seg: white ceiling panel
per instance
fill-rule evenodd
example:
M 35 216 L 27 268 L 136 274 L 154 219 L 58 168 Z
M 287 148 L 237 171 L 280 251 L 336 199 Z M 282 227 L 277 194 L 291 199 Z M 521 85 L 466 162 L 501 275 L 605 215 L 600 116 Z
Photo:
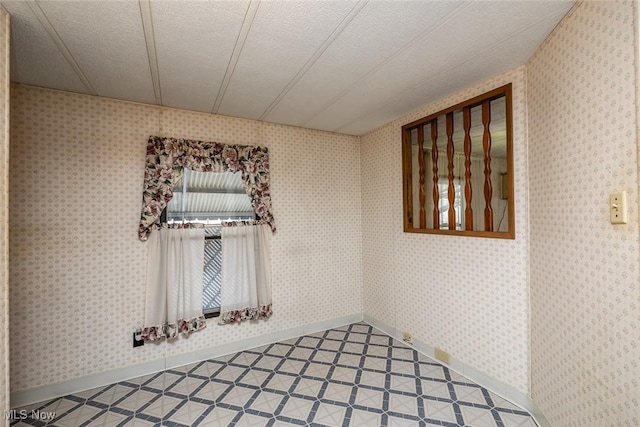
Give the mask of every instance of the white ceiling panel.
M 39 5 L 74 58 L 98 94 L 102 96 L 148 103 L 155 103 L 155 99 L 144 35 L 141 25 L 140 8 L 137 2 L 125 1 L 101 1 L 97 2 L 75 1 L 40 1 Z
M 353 121 L 336 130 L 344 133 L 361 135 L 411 112 L 454 93 L 496 76 L 495 64 L 501 61 L 505 63 L 506 70 L 515 68 L 523 64 L 529 57 L 523 58 L 523 48 L 528 51 L 534 49 L 538 46 L 534 41 L 535 35 L 544 32 L 550 32 L 564 13 L 559 13 L 519 33 L 519 41 L 506 40 L 489 49 L 467 59 L 464 63 L 442 75 L 430 77 L 420 84 L 413 86 L 398 94 L 387 102 L 359 112 L 359 116 Z M 528 44 L 523 45 L 522 39 L 529 40 Z
M 289 2 L 264 2 L 260 4 L 248 37 L 223 98 L 218 113 L 228 115 L 254 119 L 258 119 L 325 42 L 330 37 L 353 8 L 359 5 L 354 2 L 317 2 L 291 1 Z
M 356 118 L 361 116 L 375 106 L 387 103 L 398 95 L 430 78 L 438 76 L 443 79 L 450 79 L 449 74 L 480 52 L 486 51 L 505 40 L 518 46 L 520 54 L 524 57 L 523 63 L 533 52 L 546 35 L 540 33 L 539 39 L 529 40 L 521 34 L 524 30 L 540 21 L 558 13 L 559 6 L 566 8 L 568 4 L 541 2 L 475 2 L 461 14 L 455 16 L 437 31 L 408 48 L 394 61 L 389 63 L 358 83 L 350 92 L 303 126 L 327 130 L 342 129 Z M 488 66 L 492 69 L 473 69 L 468 64 L 463 67 L 472 76 L 484 75 L 488 70 L 491 76 L 510 69 L 511 60 L 505 56 L 500 56 Z M 530 16 L 539 16 L 532 24 Z M 425 104 L 434 100 L 425 99 Z M 505 15 L 511 18 L 505 20 Z M 436 85 L 441 82 L 433 81 Z
M 182 2 L 156 1 L 151 3 L 153 17 L 163 105 L 201 111 L 211 111 L 220 88 L 249 4 L 249 1 L 225 1 L 195 2 L 186 8 Z M 176 23 L 188 23 L 188 25 L 176 25 Z
M 524 1 L 465 0 L 437 1 L 411 0 L 335 0 L 229 0 L 221 1 L 187 0 L 176 1 L 160 0 L 0 0 L 12 16 L 12 81 L 32 85 L 135 101 L 360 135 L 439 98 L 525 63 L 573 4 L 574 0 Z
M 378 2 L 369 2 L 315 64 L 265 119 L 271 121 L 296 125 L 302 125 L 326 108 L 347 92 L 352 85 L 387 61 L 391 61 L 404 48 L 415 39 L 430 34 L 450 14 L 465 8 L 466 3 L 413 1 L 397 2 Z M 310 96 L 315 102 L 309 102 Z M 378 30 L 385 27 L 385 31 Z
M 90 93 L 90 89 L 85 86 L 26 3 L 15 1 L 3 1 L 2 4 L 11 16 L 11 39 L 12 61 L 10 66 L 12 81 L 18 81 L 25 84 L 81 93 Z

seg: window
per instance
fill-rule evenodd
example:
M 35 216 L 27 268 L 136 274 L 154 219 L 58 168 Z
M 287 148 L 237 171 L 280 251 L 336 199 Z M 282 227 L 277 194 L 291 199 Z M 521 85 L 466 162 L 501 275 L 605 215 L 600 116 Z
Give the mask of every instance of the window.
M 168 203 L 161 222 L 180 222 L 201 223 L 205 224 L 204 286 L 203 295 L 203 310 L 206 317 L 214 317 L 220 314 L 220 294 L 222 251 L 220 233 L 222 220 L 248 220 L 253 218 L 253 211 L 250 200 L 243 185 L 241 173 L 225 172 L 221 173 L 203 172 L 195 172 L 185 168 L 182 179 L 175 186 L 172 200 Z
M 512 116 L 511 83 L 466 101 L 402 126 L 404 228 L 405 232 L 500 238 L 515 238 L 514 194 L 513 189 Z

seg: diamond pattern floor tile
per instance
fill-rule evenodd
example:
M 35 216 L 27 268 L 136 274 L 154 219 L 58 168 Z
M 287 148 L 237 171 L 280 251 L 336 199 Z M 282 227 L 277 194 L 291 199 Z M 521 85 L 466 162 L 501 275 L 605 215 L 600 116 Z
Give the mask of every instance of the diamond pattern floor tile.
M 392 393 L 389 397 L 389 411 L 397 414 L 410 416 L 414 416 L 414 417 L 418 415 L 418 401 L 415 397 L 403 395 L 396 394 Z
M 501 412 L 500 416 L 503 422 L 505 427 L 536 427 L 535 423 L 530 417 L 526 415 L 510 414 L 502 414 Z
M 299 424 L 295 424 L 280 420 L 276 420 L 272 427 L 286 427 L 299 426 Z
M 471 403 L 475 403 L 479 405 L 486 405 L 488 404 L 484 395 L 481 388 L 477 387 L 470 387 L 470 386 L 454 384 L 453 386 L 456 394 L 456 398 L 462 401 Z
M 250 414 L 244 414 L 237 422 L 234 427 L 266 427 L 270 420 L 270 418 L 266 418 Z
M 324 399 L 342 402 L 349 402 L 352 393 L 353 387 L 348 385 L 332 383 L 329 383 L 326 388 L 324 395 Z
M 335 426 L 337 427 L 342 426 L 344 417 L 345 416 L 346 408 L 334 405 L 327 404 L 321 403 L 314 417 L 312 422 L 326 426 Z
M 215 427 L 226 426 L 231 425 L 232 421 L 239 414 L 234 410 L 216 407 L 200 422 L 199 426 L 208 427 Z
M 447 399 L 451 396 L 448 384 L 447 382 L 420 379 L 422 395 L 426 395 L 432 397 Z
M 419 424 L 412 420 L 402 418 L 398 418 L 394 416 L 389 416 L 388 422 L 388 426 L 391 427 L 414 427 Z
M 292 374 L 296 375 L 301 373 L 301 372 L 305 367 L 306 363 L 301 361 L 295 360 L 285 359 L 278 369 L 278 372 L 283 372 Z
M 256 370 L 251 370 L 246 373 L 238 383 L 241 384 L 255 387 L 259 387 L 267 381 L 272 374 L 271 372 L 262 371 Z
M 289 357 L 294 359 L 309 360 L 314 350 L 310 349 L 301 347 L 296 347 L 293 351 Z
M 204 361 L 201 365 L 194 369 L 189 373 L 192 375 L 196 375 L 205 378 L 210 378 L 214 376 L 219 371 L 224 368 L 224 364 L 213 361 Z
M 250 407 L 251 409 L 262 412 L 271 414 L 275 413 L 283 399 L 283 395 L 267 392 L 266 391 L 259 394 L 258 396 L 253 402 Z
M 170 387 L 168 391 L 173 393 L 185 396 L 183 398 L 187 397 L 193 393 L 194 393 L 205 384 L 209 381 L 202 379 L 190 377 L 184 377 Z
M 294 376 L 277 373 L 275 373 L 266 385 L 265 388 L 269 389 L 278 390 L 284 392 L 288 392 L 297 378 Z
M 128 427 L 150 427 L 155 426 L 156 423 L 143 419 L 138 418 L 134 418 L 130 420 L 129 420 L 126 425 Z
M 437 365 L 421 363 L 419 367 L 420 376 L 424 378 L 445 380 L 447 379 L 445 375 L 444 367 L 441 365 Z
M 497 427 L 495 420 L 491 412 L 490 412 L 485 409 L 473 407 L 465 406 L 461 406 L 460 408 L 462 416 L 465 421 L 465 425 L 471 427 Z
M 116 426 L 124 422 L 128 417 L 122 414 L 111 412 L 105 412 L 97 418 L 93 419 L 89 424 L 86 424 L 86 427 L 99 427 Z
M 357 377 L 358 370 L 350 367 L 337 366 L 331 375 L 331 379 L 338 381 L 350 383 L 355 383 L 356 375 Z
M 378 426 L 382 425 L 382 418 L 380 414 L 354 409 L 351 416 L 349 427 L 365 427 Z
M 75 427 L 79 426 L 95 417 L 103 411 L 103 410 L 88 405 L 84 405 L 76 409 L 55 420 L 55 425 L 62 427 Z
M 292 419 L 303 421 L 303 422 L 307 420 L 313 408 L 314 401 L 294 397 L 290 397 L 284 406 L 280 414 L 281 415 L 288 417 Z
M 231 388 L 224 398 L 222 398 L 222 402 L 226 404 L 231 405 L 238 407 L 243 407 L 251 398 L 254 395 L 255 391 L 254 389 L 238 386 Z
M 432 420 L 442 421 L 447 422 L 453 423 L 457 423 L 456 415 L 455 410 L 452 403 L 448 402 L 428 400 L 423 400 L 425 418 Z
M 167 421 L 178 423 L 191 426 L 195 424 L 196 420 L 208 409 L 208 405 L 203 404 L 190 401 L 187 401 L 184 405 L 180 407 L 177 411 L 168 417 Z
M 140 390 L 136 390 L 133 394 L 129 395 L 126 399 L 118 403 L 117 407 L 128 410 L 128 411 L 135 412 L 139 409 L 158 396 L 158 394 L 150 391 Z
M 182 400 L 172 397 L 165 395 L 160 395 L 160 397 L 152 402 L 151 404 L 144 408 L 141 412 L 146 415 L 149 415 L 158 419 L 162 419 L 168 415 L 174 409 L 183 402 Z
M 415 377 L 402 376 L 396 375 L 390 375 L 390 389 L 394 391 L 402 392 L 406 392 L 416 394 L 416 381 Z
M 374 387 L 381 388 L 385 387 L 386 378 L 386 374 L 378 372 L 366 371 L 362 371 L 360 378 L 359 384 Z
M 91 400 L 102 403 L 106 405 L 110 405 L 120 400 L 124 397 L 136 390 L 132 387 L 124 385 L 117 384 L 112 387 L 108 388 L 101 393 L 93 396 Z
M 300 395 L 308 396 L 313 398 L 317 398 L 323 385 L 323 382 L 314 379 L 302 378 L 296 386 L 293 392 Z
M 365 360 L 364 364 L 364 368 L 368 370 L 386 371 L 387 367 L 387 359 L 383 358 L 375 357 L 367 357 Z
M 356 398 L 354 403 L 357 405 L 370 408 L 382 408 L 384 399 L 384 392 L 378 390 L 359 388 L 357 392 Z
M 216 379 L 234 382 L 240 378 L 244 374 L 248 371 L 248 368 L 243 367 L 231 366 L 226 366 L 223 370 L 216 375 Z
M 216 381 L 212 381 L 205 384 L 203 388 L 196 392 L 194 396 L 196 398 L 203 399 L 211 401 L 219 401 L 222 397 L 229 389 L 234 386 L 231 384 L 218 382 Z
M 311 362 L 307 367 L 305 373 L 305 377 L 313 377 L 321 379 L 325 379 L 328 375 L 331 365 Z
M 183 377 L 180 375 L 168 372 L 161 373 L 151 380 L 143 384 L 143 386 L 148 388 L 152 388 L 159 391 L 163 391 L 170 388 Z
M 328 351 L 323 350 L 319 350 L 314 354 L 312 355 L 311 359 L 316 362 L 331 363 L 329 364 L 333 363 L 336 357 L 336 353 Z
M 48 425 L 76 427 L 153 426 L 199 426 L 210 427 L 239 426 L 328 426 L 356 427 L 442 425 L 461 425 L 479 427 L 538 427 L 526 411 L 481 387 L 459 374 L 361 322 L 224 356 L 86 391 L 19 409 L 55 412 L 55 420 Z M 44 426 L 43 422 L 28 417 L 22 420 L 12 420 L 11 426 Z
M 66 412 L 74 408 L 78 405 L 78 402 L 71 400 L 67 398 L 63 398 L 61 399 L 57 399 L 51 402 L 41 409 L 42 412 L 56 413 L 59 417 Z

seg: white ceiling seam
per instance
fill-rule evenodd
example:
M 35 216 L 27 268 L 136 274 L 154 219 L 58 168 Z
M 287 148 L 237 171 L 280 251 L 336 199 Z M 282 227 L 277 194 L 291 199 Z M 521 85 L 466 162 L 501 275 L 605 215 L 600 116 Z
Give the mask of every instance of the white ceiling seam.
M 190 3 L 191 7 L 186 7 L 181 3 L 162 1 L 150 1 L 151 6 L 158 65 L 161 78 L 162 105 L 166 106 L 210 113 L 222 82 L 230 58 L 250 1 L 244 1 L 224 2 L 204 2 Z M 189 25 L 179 25 L 187 21 Z
M 467 8 L 471 3 L 471 1 L 466 1 L 444 17 L 437 23 L 433 26 L 428 28 L 419 34 L 407 44 L 398 50 L 378 65 L 362 76 L 347 89 L 343 91 L 326 104 L 313 115 L 304 120 L 301 126 L 305 126 L 316 117 L 350 93 L 353 88 L 363 82 L 368 77 L 376 73 L 385 66 L 396 59 L 404 52 L 417 43 L 425 38 L 444 25 Z
M 458 87 L 465 87 L 481 81 L 479 70 L 485 70 L 484 78 L 489 78 L 493 75 L 497 75 L 498 71 L 489 62 L 479 68 L 475 60 L 471 66 L 460 67 L 460 64 L 469 63 L 470 58 L 478 57 L 478 52 L 488 51 L 499 42 L 506 48 L 511 45 L 523 45 L 522 54 L 516 53 L 512 55 L 494 58 L 495 62 L 503 64 L 505 71 L 523 63 L 531 54 L 541 41 L 525 37 L 515 37 L 534 20 L 538 21 L 540 16 L 548 17 L 550 13 L 543 3 L 515 3 L 504 3 L 494 2 L 489 9 L 484 3 L 477 2 L 475 6 L 474 19 L 468 26 L 467 21 L 461 22 L 435 40 L 437 45 L 445 43 L 453 34 L 466 42 L 460 44 L 457 57 L 451 57 L 448 49 L 440 48 L 437 61 L 432 54 L 418 58 L 420 69 L 429 70 L 422 75 L 413 72 L 405 67 L 406 75 L 404 80 L 407 84 L 403 87 L 399 85 L 383 87 L 385 97 L 379 97 L 385 108 L 389 111 L 395 100 L 414 97 L 414 89 L 427 81 L 433 81 L 435 86 L 447 86 L 452 75 L 462 70 L 467 70 L 458 83 Z M 344 102 L 342 108 L 351 108 L 357 112 L 350 117 L 338 118 L 339 108 L 333 107 L 333 122 L 344 122 L 341 126 L 334 127 L 330 130 L 350 128 L 348 124 L 356 121 L 366 115 L 368 121 L 375 109 L 374 103 L 364 103 L 364 91 L 360 90 Z M 501 12 L 508 12 L 512 18 L 505 26 L 501 34 L 497 34 L 493 31 L 494 25 L 486 25 L 497 21 L 492 17 Z M 396 73 L 403 71 L 395 65 L 386 70 L 385 74 L 370 81 L 369 85 L 379 85 L 391 72 Z M 429 96 L 417 107 L 435 99 Z M 402 115 L 388 115 L 390 121 Z M 512 62 L 515 57 L 519 57 L 517 65 Z M 403 102 L 408 107 L 411 102 Z M 436 90 L 431 90 L 430 96 Z M 535 40 L 535 45 L 530 42 Z
M 247 39 L 260 4 L 260 0 L 250 0 L 242 25 L 231 56 L 223 79 L 213 106 L 211 110 L 211 113 L 217 114 L 231 80 L 232 76 L 241 54 L 245 43 Z
M 11 80 L 16 83 L 130 101 L 354 135 L 362 135 L 438 99 L 523 65 L 573 5 L 573 0 L 528 1 L 464 0 L 437 2 L 418 0 L 243 0 L 221 1 L 185 0 L 176 1 L 146 0 L 94 1 L 80 0 L 0 0 L 11 15 Z
M 258 120 L 264 120 L 270 113 L 307 72 L 316 62 L 329 47 L 340 35 L 344 30 L 362 10 L 369 2 L 369 0 L 364 0 L 357 3 L 324 42 L 297 73 L 268 107 L 259 118 Z
M 535 47 L 529 46 L 525 49 L 526 57 L 522 53 L 522 49 L 505 39 L 503 43 L 498 43 L 491 49 L 486 51 L 481 55 L 475 55 L 464 62 L 465 67 L 452 68 L 450 72 L 446 74 L 446 79 L 438 78 L 414 87 L 412 91 L 407 91 L 405 98 L 395 98 L 395 104 L 392 100 L 381 106 L 377 111 L 371 110 L 369 114 L 350 125 L 346 125 L 342 129 L 347 132 L 362 134 L 369 132 L 371 120 L 377 120 L 381 125 L 392 121 L 404 115 L 408 105 L 410 111 L 416 111 L 425 105 L 425 99 L 434 102 L 460 90 L 471 87 L 482 81 L 490 79 L 496 76 L 496 72 L 486 72 L 491 69 L 486 65 L 494 63 L 504 57 L 512 58 L 508 64 L 508 70 L 516 70 L 524 65 L 541 41 Z M 544 20 L 533 26 L 529 26 L 522 31 L 539 35 L 542 29 L 548 35 L 558 21 L 551 15 L 548 20 Z M 464 69 L 484 70 L 485 74 L 470 76 Z M 395 109 L 395 114 L 392 118 L 387 113 Z M 525 34 L 526 39 L 531 34 Z
M 280 103 L 271 112 L 265 120 L 274 122 L 299 126 L 323 108 L 329 105 L 343 94 L 350 91 L 352 86 L 374 69 L 422 33 L 432 27 L 447 15 L 460 6 L 461 2 L 431 2 L 409 1 L 398 2 L 384 1 L 372 1 L 351 23 Z
M 291 80 L 352 10 L 356 2 L 351 0 L 327 2 L 318 0 L 311 1 L 299 0 L 297 1 L 263 1 L 260 6 L 226 92 L 224 99 L 217 113 L 221 114 L 258 120 L 268 107 L 278 96 Z M 294 92 L 307 75 L 313 73 L 317 66 L 332 48 L 331 46 L 293 89 L 289 93 Z M 288 101 L 288 95 L 279 105 Z
M 34 0 L 28 0 L 26 3 L 59 50 L 62 55 L 72 68 L 90 95 L 98 95 L 97 91 L 94 88 L 64 42 L 59 35 L 38 3 Z
M 453 70 L 461 68 L 467 63 L 474 61 L 477 58 L 517 37 L 519 35 L 559 14 L 557 12 L 548 15 L 522 28 L 518 31 L 506 37 L 471 56 L 456 64 L 454 64 L 447 69 L 441 72 L 431 76 L 399 93 L 392 99 L 387 100 L 382 106 L 377 105 L 373 108 L 363 112 L 358 116 L 354 118 L 350 121 L 332 130 L 334 132 L 339 132 L 343 129 L 371 114 L 374 108 L 378 108 L 394 104 L 400 99 L 415 91 L 420 87 L 428 84 L 433 81 L 437 81 L 438 79 L 450 74 Z M 566 13 L 560 13 L 561 17 Z
M 304 127 L 352 133 L 352 127 L 344 124 L 373 111 L 379 106 L 378 113 L 385 106 L 386 115 L 367 114 L 366 119 L 357 121 L 368 125 L 359 127 L 371 130 L 438 99 L 522 65 L 533 53 L 551 29 L 547 24 L 533 27 L 538 31 L 530 31 L 520 37 L 511 38 L 501 46 L 509 49 L 510 55 L 492 55 L 492 62 L 476 61 L 465 66 L 464 70 L 455 69 L 456 77 L 441 72 L 452 68 L 483 49 L 518 32 L 532 22 L 569 7 L 570 3 L 554 2 L 526 2 L 476 1 L 466 10 L 448 24 L 442 27 L 425 41 L 408 50 L 397 60 L 392 62 L 357 87 L 353 88 L 349 94 Z M 416 103 L 415 93 L 411 93 L 402 104 L 405 108 L 390 108 L 390 103 L 399 99 L 398 95 L 436 75 L 440 75 L 430 89 L 422 91 L 425 95 L 420 103 Z M 449 87 L 449 92 L 440 91 L 439 87 Z
M 157 105 L 163 105 L 162 100 L 162 95 L 158 62 L 157 57 L 157 49 L 150 0 L 138 0 L 142 26 L 144 35 L 150 70 L 155 100 Z

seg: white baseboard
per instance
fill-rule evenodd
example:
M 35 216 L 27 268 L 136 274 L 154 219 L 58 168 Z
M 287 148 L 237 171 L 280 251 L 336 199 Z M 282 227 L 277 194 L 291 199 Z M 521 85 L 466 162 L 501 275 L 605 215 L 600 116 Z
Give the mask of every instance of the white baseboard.
M 494 378 L 489 375 L 466 364 L 452 357 L 451 357 L 449 365 L 435 359 L 435 349 L 431 346 L 423 342 L 415 340 L 411 347 L 423 354 L 446 366 L 450 369 L 466 377 L 508 401 L 525 409 L 533 416 L 540 427 L 551 427 L 550 423 L 544 416 L 530 396 L 518 389 Z M 364 322 L 378 329 L 391 337 L 403 342 L 403 333 L 396 328 L 388 325 L 371 316 L 364 314 L 363 319 Z
M 81 377 L 70 380 L 21 391 L 12 392 L 10 399 L 10 408 L 18 408 L 40 402 L 130 379 L 189 364 L 234 353 L 269 344 L 353 323 L 363 321 L 363 316 L 361 312 L 345 316 L 246 339 L 210 348 L 188 353 L 166 357 L 152 361 L 117 369 Z
M 11 408 L 17 408 L 79 392 L 185 365 L 238 352 L 265 345 L 357 322 L 363 321 L 402 342 L 402 332 L 366 314 L 357 313 L 337 318 L 292 328 L 188 353 L 172 356 L 122 368 L 94 374 L 70 380 L 26 390 L 11 393 Z M 551 425 L 527 394 L 480 371 L 452 357 L 450 363 L 447 367 L 470 379 L 507 400 L 529 411 L 534 417 L 540 427 L 551 427 Z M 414 341 L 413 348 L 425 355 L 434 359 L 434 348 L 420 341 Z

